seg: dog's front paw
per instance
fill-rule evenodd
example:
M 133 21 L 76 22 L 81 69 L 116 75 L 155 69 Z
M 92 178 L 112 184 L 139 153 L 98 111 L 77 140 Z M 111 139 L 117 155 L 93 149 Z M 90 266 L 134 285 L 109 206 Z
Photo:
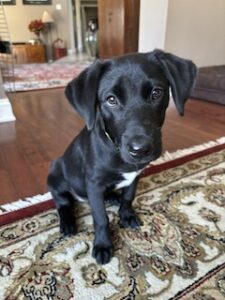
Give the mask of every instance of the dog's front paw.
M 140 226 L 141 225 L 141 221 L 140 220 L 136 214 L 133 210 L 134 209 L 127 209 L 125 210 L 121 210 L 120 213 L 120 223 L 122 227 L 127 228 L 132 228 L 134 229 Z
M 68 218 L 66 219 L 60 220 L 60 233 L 64 236 L 71 236 L 76 234 L 76 232 L 77 232 L 74 218 Z
M 96 260 L 98 264 L 107 264 L 111 259 L 113 255 L 113 245 L 107 246 L 103 244 L 95 244 L 93 248 L 92 255 Z

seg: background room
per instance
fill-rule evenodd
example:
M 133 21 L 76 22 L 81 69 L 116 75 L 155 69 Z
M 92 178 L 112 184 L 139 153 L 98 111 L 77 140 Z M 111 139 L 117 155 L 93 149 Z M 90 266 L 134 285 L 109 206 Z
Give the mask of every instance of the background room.
M 34 291 L 38 293 L 50 291 L 53 299 L 105 299 L 137 299 L 141 295 L 146 299 L 224 299 L 225 250 L 224 246 L 225 158 L 225 0 L 0 0 L 0 246 L 0 299 L 24 299 Z M 63 240 L 59 235 L 57 214 L 46 182 L 51 162 L 63 154 L 68 145 L 85 125 L 84 121 L 68 102 L 65 95 L 65 88 L 69 82 L 98 59 L 102 61 L 130 53 L 147 52 L 159 49 L 192 61 L 199 67 L 195 87 L 186 103 L 184 117 L 179 115 L 172 99 L 166 112 L 166 118 L 162 130 L 163 156 L 141 175 L 135 206 L 147 224 L 139 236 L 135 230 L 129 232 L 119 227 L 114 209 L 109 209 L 116 246 L 114 259 L 108 265 L 98 266 L 91 256 L 93 231 L 88 208 L 84 206 L 79 217 L 84 230 L 71 239 Z M 80 216 L 85 216 L 85 222 Z

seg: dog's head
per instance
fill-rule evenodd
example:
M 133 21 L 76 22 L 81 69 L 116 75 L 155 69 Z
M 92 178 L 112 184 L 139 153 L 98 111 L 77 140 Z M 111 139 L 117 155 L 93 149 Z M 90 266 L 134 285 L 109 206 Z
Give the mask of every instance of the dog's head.
M 196 67 L 191 61 L 183 59 L 171 54 L 158 50 L 151 52 L 152 53 L 127 55 L 103 62 L 97 61 L 91 66 L 85 70 L 76 78 L 69 83 L 65 92 L 69 101 L 85 120 L 89 131 L 94 129 L 96 123 L 101 124 L 108 137 L 119 147 L 121 156 L 124 161 L 135 164 L 140 163 L 147 163 L 157 158 L 161 153 L 161 128 L 163 124 L 165 116 L 165 112 L 169 102 L 169 92 L 170 86 L 176 107 L 179 113 L 183 115 L 185 102 L 189 96 L 196 78 Z M 101 122 L 96 122 L 96 119 L 101 119 Z

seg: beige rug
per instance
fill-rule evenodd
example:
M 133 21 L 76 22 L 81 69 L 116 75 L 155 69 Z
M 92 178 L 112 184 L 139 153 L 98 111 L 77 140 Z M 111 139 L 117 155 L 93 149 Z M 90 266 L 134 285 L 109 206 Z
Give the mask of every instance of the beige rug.
M 167 300 L 171 299 L 200 300 L 212 300 L 225 299 L 225 145 L 221 145 L 208 151 L 157 165 L 147 171 L 139 184 L 134 205 L 137 212 L 143 223 L 139 230 L 121 229 L 118 224 L 118 208 L 114 206 L 109 206 L 108 210 L 115 249 L 115 256 L 108 265 L 99 266 L 91 256 L 93 233 L 92 220 L 87 205 L 81 205 L 79 216 L 79 233 L 72 238 L 62 239 L 59 234 L 57 211 L 51 209 L 40 214 L 11 223 L 0 228 L 0 299 L 9 300 L 30 299 L 34 300 L 49 299 L 65 300 L 72 299 L 121 299 L 125 300 L 132 299 Z

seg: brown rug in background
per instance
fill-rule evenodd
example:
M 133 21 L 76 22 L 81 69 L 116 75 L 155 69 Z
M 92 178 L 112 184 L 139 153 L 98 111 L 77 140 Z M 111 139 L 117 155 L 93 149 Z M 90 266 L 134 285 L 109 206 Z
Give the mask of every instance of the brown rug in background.
M 55 210 L 51 209 L 29 218 L 25 218 L 1 227 L 0 232 L 0 299 L 8 300 L 29 299 L 55 299 L 59 300 L 78 299 L 84 300 L 89 299 L 152 299 L 162 300 L 175 299 L 216 300 L 225 298 L 225 144 L 210 149 L 149 168 L 139 183 L 134 206 L 144 225 L 137 230 L 119 228 L 117 207 L 111 205 L 107 208 L 109 216 L 115 249 L 115 255 L 108 265 L 99 266 L 91 256 L 93 234 L 92 219 L 87 205 L 80 206 L 78 222 L 79 226 L 79 233 L 72 238 L 63 239 L 59 234 L 58 217 Z

